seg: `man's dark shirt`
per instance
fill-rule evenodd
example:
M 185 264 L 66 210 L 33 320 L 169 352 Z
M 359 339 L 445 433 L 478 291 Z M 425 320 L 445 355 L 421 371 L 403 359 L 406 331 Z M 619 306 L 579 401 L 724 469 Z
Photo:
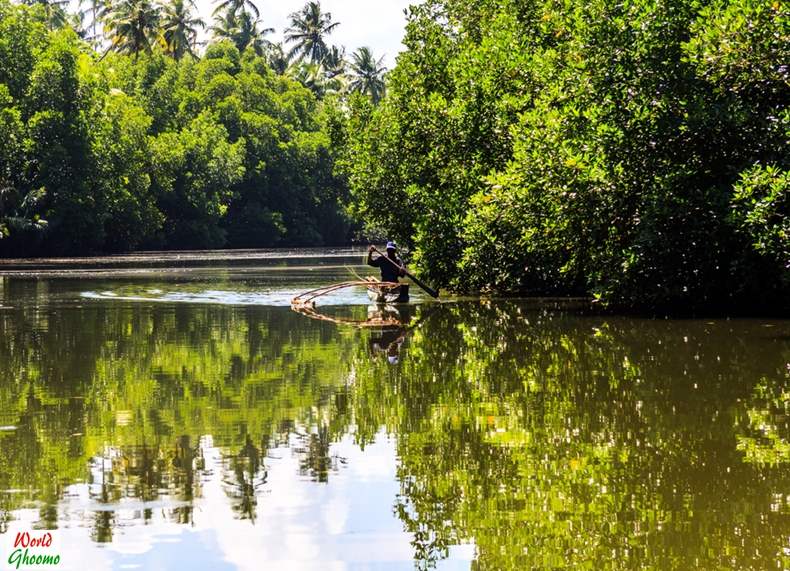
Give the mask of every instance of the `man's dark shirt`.
M 380 256 L 374 259 L 369 257 L 368 261 L 368 265 L 374 267 L 379 267 L 381 271 L 381 280 L 384 282 L 398 282 L 399 274 L 399 270 L 391 262 L 384 259 L 384 256 Z M 399 266 L 403 265 L 401 260 L 396 254 L 394 257 L 389 260 L 394 260 Z

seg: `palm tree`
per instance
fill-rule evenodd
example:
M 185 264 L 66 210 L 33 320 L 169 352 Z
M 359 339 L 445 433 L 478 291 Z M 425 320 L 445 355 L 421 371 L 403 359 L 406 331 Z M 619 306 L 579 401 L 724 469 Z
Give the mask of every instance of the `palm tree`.
M 66 9 L 70 3 L 69 0 L 28 0 L 23 2 L 29 6 L 42 5 L 47 18 L 48 27 L 51 29 L 61 28 L 68 23 L 68 16 Z
M 325 37 L 330 34 L 339 23 L 332 21 L 331 13 L 321 11 L 320 3 L 316 1 L 309 1 L 300 12 L 295 12 L 290 15 L 292 25 L 286 30 L 285 41 L 289 43 L 294 41 L 294 46 L 289 53 L 290 58 L 298 53 L 300 60 L 308 57 L 312 63 L 321 63 L 329 50 L 325 42 Z
M 91 19 L 91 41 L 98 41 L 97 30 L 97 24 L 101 17 L 102 9 L 105 5 L 105 2 L 102 0 L 88 0 L 90 5 Z
M 77 10 L 66 15 L 66 20 L 68 24 L 82 40 L 89 40 L 90 34 L 86 25 L 85 20 L 87 12 L 78 8 Z
M 242 53 L 247 47 L 252 47 L 256 54 L 260 56 L 264 55 L 270 43 L 264 36 L 273 32 L 274 28 L 258 28 L 260 21 L 245 10 L 240 10 L 238 13 L 229 8 L 223 16 L 216 19 L 216 25 L 209 28 L 216 38 L 231 40 Z
M 385 89 L 384 76 L 386 72 L 386 68 L 382 66 L 383 57 L 378 60 L 375 59 L 371 51 L 368 47 L 362 47 L 352 54 L 352 61 L 350 65 L 353 74 L 353 78 L 349 85 L 350 92 L 358 92 L 366 94 L 372 97 L 374 103 L 378 103 L 384 95 Z
M 152 44 L 159 35 L 160 7 L 149 0 L 121 0 L 110 5 L 104 23 L 111 41 L 110 50 L 121 53 L 138 55 L 140 51 L 150 52 Z
M 232 41 L 235 34 L 238 28 L 236 13 L 228 9 L 223 16 L 215 15 L 214 20 L 214 24 L 209 29 L 215 39 L 227 39 Z
M 290 61 L 283 49 L 282 44 L 278 43 L 270 43 L 267 50 L 269 66 L 273 69 L 276 74 L 281 75 L 286 73 L 290 65 Z
M 173 56 L 178 61 L 186 54 L 196 57 L 193 49 L 197 42 L 198 28 L 205 28 L 204 20 L 192 15 L 195 8 L 193 0 L 171 0 L 163 6 L 162 33 L 162 38 L 166 53 Z
M 236 44 L 241 53 L 248 47 L 252 47 L 257 56 L 263 56 L 270 43 L 264 36 L 274 32 L 274 28 L 259 28 L 260 19 L 253 19 L 251 14 L 243 10 L 238 14 L 238 30 Z
M 338 48 L 337 46 L 333 46 L 327 52 L 321 63 L 321 64 L 328 79 L 333 79 L 344 74 L 346 69 L 345 48 Z
M 326 80 L 320 65 L 316 63 L 300 61 L 288 69 L 288 73 L 291 78 L 299 82 L 305 87 L 311 90 L 318 98 L 323 97 L 326 91 Z
M 77 0 L 77 11 L 76 13 L 77 19 L 83 26 L 80 36 L 92 43 L 95 46 L 101 43 L 101 39 L 97 31 L 97 24 L 106 16 L 108 9 L 108 4 L 106 0 Z M 89 15 L 90 26 L 84 23 Z M 84 3 L 88 5 L 87 9 L 83 10 Z
M 231 11 L 234 15 L 241 10 L 245 11 L 250 9 L 257 19 L 260 17 L 260 12 L 258 8 L 252 0 L 219 0 L 212 14 L 216 16 L 222 12 L 226 12 Z

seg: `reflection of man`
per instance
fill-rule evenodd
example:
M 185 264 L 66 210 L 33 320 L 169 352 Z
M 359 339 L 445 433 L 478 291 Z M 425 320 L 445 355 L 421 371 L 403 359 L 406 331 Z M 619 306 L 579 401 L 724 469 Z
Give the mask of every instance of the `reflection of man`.
M 385 354 L 389 363 L 394 365 L 399 363 L 401 347 L 406 337 L 407 330 L 402 328 L 383 329 L 378 337 L 374 336 L 370 338 L 370 347 L 373 355 L 381 353 Z
M 381 329 L 377 331 L 378 335 L 372 335 L 369 342 L 372 355 L 384 353 L 389 363 L 394 365 L 399 363 L 401 348 L 409 332 L 408 325 L 411 321 L 413 306 L 403 305 L 380 305 L 368 307 L 368 319 L 393 319 L 398 321 L 401 326 Z
M 368 307 L 367 316 L 368 320 L 393 320 L 403 326 L 407 326 L 411 320 L 411 314 L 413 307 L 402 304 L 397 305 L 387 304 L 385 305 L 379 304 L 374 306 L 372 305 Z

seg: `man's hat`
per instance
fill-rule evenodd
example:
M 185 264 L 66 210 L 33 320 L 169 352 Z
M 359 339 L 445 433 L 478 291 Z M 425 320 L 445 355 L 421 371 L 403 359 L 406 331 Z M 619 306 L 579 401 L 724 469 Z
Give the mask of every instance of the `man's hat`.
M 386 245 L 386 249 L 388 250 L 392 249 L 393 250 L 397 249 L 396 243 L 393 241 L 389 241 Z

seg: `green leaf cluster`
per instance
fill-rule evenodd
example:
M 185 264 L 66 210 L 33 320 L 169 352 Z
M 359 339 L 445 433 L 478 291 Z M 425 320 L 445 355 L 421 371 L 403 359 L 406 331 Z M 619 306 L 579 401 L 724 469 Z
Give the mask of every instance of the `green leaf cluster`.
M 172 58 L 159 48 L 132 54 L 98 53 L 69 28 L 49 30 L 42 10 L 0 0 L 0 256 L 80 254 L 148 248 L 205 248 L 335 244 L 345 241 L 351 225 L 344 210 L 346 181 L 334 174 L 335 156 L 329 131 L 332 117 L 339 117 L 340 104 L 330 96 L 322 101 L 296 81 L 272 71 L 267 60 L 250 48 L 242 52 L 229 40 L 209 44 L 201 58 Z
M 699 310 L 707 308 L 787 308 L 789 260 L 786 227 L 787 187 L 781 174 L 790 169 L 790 58 L 790 13 L 786 2 L 751 0 L 631 0 L 614 4 L 606 1 L 474 0 L 432 0 L 410 10 L 405 46 L 389 79 L 387 97 L 376 110 L 364 105 L 354 108 L 346 168 L 356 211 L 373 226 L 401 240 L 413 250 L 417 264 L 429 279 L 457 290 L 484 290 L 528 293 L 593 295 L 607 304 L 660 310 Z M 758 200 L 771 205 L 754 207 L 745 196 L 754 184 Z

